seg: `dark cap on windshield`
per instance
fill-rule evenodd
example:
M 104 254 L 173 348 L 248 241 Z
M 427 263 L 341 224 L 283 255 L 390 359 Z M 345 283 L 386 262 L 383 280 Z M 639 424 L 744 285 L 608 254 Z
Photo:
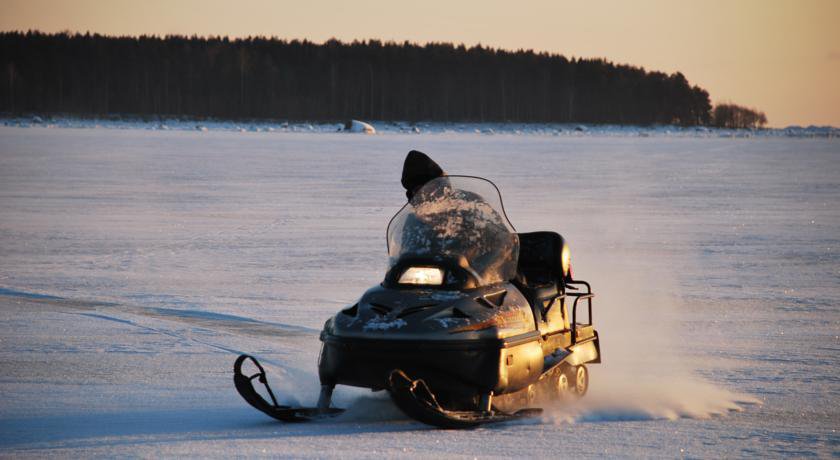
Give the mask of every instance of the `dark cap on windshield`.
M 425 154 L 419 151 L 413 150 L 408 153 L 405 159 L 402 174 L 401 182 L 405 189 L 407 198 L 411 200 L 416 190 L 429 181 L 445 175 L 445 173 L 440 166 Z

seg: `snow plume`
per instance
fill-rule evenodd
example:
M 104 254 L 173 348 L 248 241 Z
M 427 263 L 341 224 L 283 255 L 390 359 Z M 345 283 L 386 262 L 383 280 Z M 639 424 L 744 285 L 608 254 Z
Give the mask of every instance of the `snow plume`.
M 369 391 L 356 391 L 353 399 L 348 399 L 345 406 L 340 407 L 347 407 L 347 412 L 341 416 L 341 421 L 346 422 L 364 423 L 367 422 L 380 423 L 384 421 L 395 421 L 406 420 L 406 417 L 394 403 L 390 398 L 387 392 L 370 393 Z
M 686 318 L 688 309 L 681 298 L 678 277 L 684 266 L 678 251 L 673 251 L 674 243 L 652 244 L 646 241 L 652 236 L 638 227 L 617 225 L 613 216 L 601 227 L 606 229 L 602 246 L 579 250 L 576 257 L 572 246 L 572 262 L 576 275 L 591 282 L 596 296 L 593 308 L 594 323 L 601 337 L 602 363 L 590 365 L 590 392 L 580 400 L 562 402 L 546 409 L 546 419 L 560 422 L 589 421 L 616 421 L 691 418 L 707 418 L 741 410 L 744 404 L 755 404 L 759 401 L 749 396 L 736 394 L 702 377 L 699 371 L 714 372 L 708 363 L 700 364 L 695 356 L 704 355 L 704 332 L 695 330 Z M 586 320 L 585 309 L 579 308 L 578 316 Z M 665 239 L 678 238 L 677 232 L 666 235 Z

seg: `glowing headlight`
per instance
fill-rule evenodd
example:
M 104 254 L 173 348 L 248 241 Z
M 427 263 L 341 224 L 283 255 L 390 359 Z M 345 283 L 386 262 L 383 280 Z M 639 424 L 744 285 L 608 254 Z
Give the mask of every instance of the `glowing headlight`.
M 410 267 L 404 271 L 400 277 L 398 283 L 403 284 L 426 285 L 443 285 L 443 272 L 440 268 L 428 267 Z
M 562 248 L 561 257 L 561 264 L 564 277 L 569 274 L 570 264 L 570 251 L 568 246 L 565 243 Z

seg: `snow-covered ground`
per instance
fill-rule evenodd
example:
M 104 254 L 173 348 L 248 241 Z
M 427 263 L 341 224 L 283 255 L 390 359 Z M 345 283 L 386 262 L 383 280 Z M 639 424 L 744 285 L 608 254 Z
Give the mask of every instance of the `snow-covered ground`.
M 549 136 L 535 132 L 490 136 L 444 129 L 402 134 L 375 126 L 386 135 L 367 136 L 314 132 L 232 132 L 222 129 L 49 129 L 40 124 L 0 128 L 0 456 L 139 456 L 452 457 L 703 457 L 840 455 L 840 142 L 836 138 L 804 139 L 767 136 L 739 139 L 706 136 L 585 134 Z M 543 418 L 467 431 L 437 431 L 405 418 L 382 395 L 339 386 L 335 400 L 349 412 L 331 422 L 283 426 L 247 406 L 233 390 L 231 368 L 236 352 L 251 352 L 263 359 L 282 398 L 312 404 L 317 394 L 318 331 L 326 319 L 381 279 L 386 264 L 384 226 L 405 200 L 398 181 L 403 157 L 409 149 L 425 150 L 449 172 L 487 176 L 502 189 L 508 214 L 519 231 L 558 229 L 571 243 L 574 274 L 593 283 L 598 296 L 593 317 L 601 335 L 604 363 L 591 368 L 591 393 L 578 403 L 549 408 Z
M 75 116 L 46 115 L 12 116 L 0 116 L 3 126 L 28 128 L 35 127 L 84 129 L 127 129 L 195 131 L 203 132 L 218 131 L 249 133 L 326 133 L 343 132 L 373 134 L 459 134 L 585 137 L 711 137 L 734 138 L 772 137 L 813 138 L 840 138 L 840 128 L 829 126 L 790 126 L 783 128 L 736 130 L 703 127 L 610 125 L 565 124 L 559 123 L 504 123 L 373 121 L 369 123 L 357 120 L 348 120 L 344 123 L 258 120 L 241 120 L 237 121 L 209 119 L 205 120 L 166 117 L 148 118 L 113 116 L 106 118 L 82 118 Z

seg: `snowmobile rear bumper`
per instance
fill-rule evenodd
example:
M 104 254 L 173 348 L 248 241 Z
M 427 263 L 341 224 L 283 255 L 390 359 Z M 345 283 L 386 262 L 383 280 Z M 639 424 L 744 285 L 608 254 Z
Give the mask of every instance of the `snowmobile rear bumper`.
M 322 384 L 332 385 L 339 384 L 382 390 L 388 388 L 388 379 L 393 369 L 402 369 L 411 375 L 424 380 L 433 388 L 445 388 L 451 396 L 470 397 L 498 389 L 500 381 L 500 368 L 503 350 L 540 341 L 540 334 L 535 331 L 503 339 L 461 340 L 411 340 L 375 339 L 335 336 L 325 331 L 320 335 L 323 345 L 319 362 L 319 375 Z

